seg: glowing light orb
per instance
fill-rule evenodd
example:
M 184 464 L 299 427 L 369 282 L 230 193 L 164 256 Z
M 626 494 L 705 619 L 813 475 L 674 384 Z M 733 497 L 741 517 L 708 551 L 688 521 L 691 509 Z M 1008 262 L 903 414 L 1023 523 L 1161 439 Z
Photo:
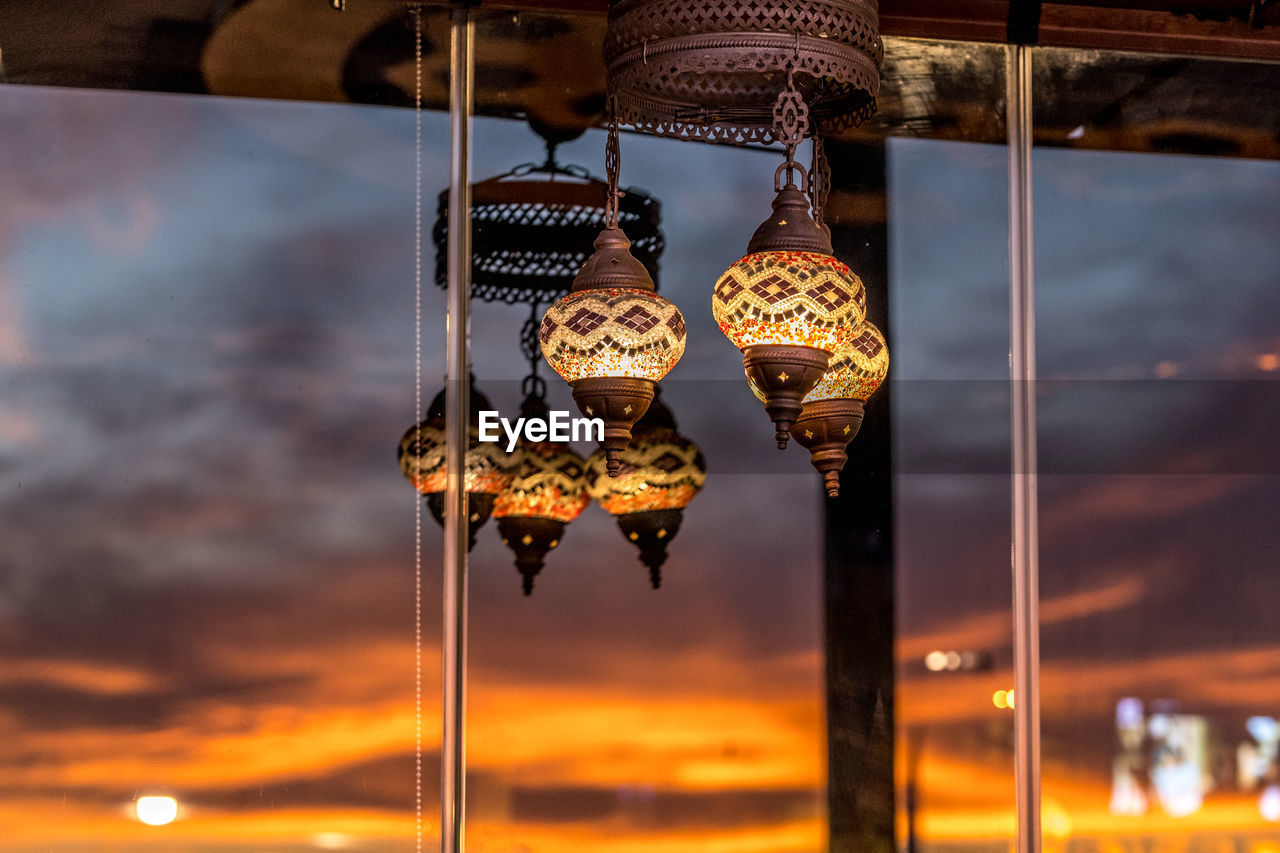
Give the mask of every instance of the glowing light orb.
M 846 347 L 834 354 L 822 378 L 803 398 L 803 404 L 834 399 L 853 399 L 865 401 L 880 387 L 887 375 L 889 364 L 889 351 L 882 333 L 870 321 L 865 321 L 855 330 L 856 334 Z M 753 394 L 762 402 L 766 401 L 765 395 L 748 375 L 748 384 Z
M 570 293 L 553 304 L 545 314 L 539 332 L 540 347 L 547 362 L 568 382 L 594 377 L 627 377 L 657 382 L 675 366 L 685 350 L 686 330 L 684 317 L 673 303 L 653 292 L 631 288 L 592 288 Z
M 516 453 L 517 463 L 513 479 L 507 489 L 495 499 L 494 518 L 521 517 L 547 518 L 567 523 L 577 518 L 589 502 L 584 475 L 586 464 L 582 458 L 565 444 L 554 442 L 525 443 Z
M 135 806 L 136 818 L 144 824 L 152 826 L 161 826 L 169 824 L 175 821 L 178 815 L 178 804 L 175 798 L 168 796 L 144 796 L 137 799 Z
M 812 347 L 834 353 L 843 349 L 855 337 L 855 328 L 865 319 L 866 301 L 864 284 L 847 266 L 832 256 L 813 252 L 766 251 L 746 255 L 727 270 L 718 280 L 713 292 L 713 314 L 722 332 L 740 351 L 755 345 L 787 345 Z
M 425 495 L 439 494 L 445 491 L 447 480 L 444 417 L 440 415 L 428 418 L 405 433 L 400 442 L 398 458 L 402 473 L 419 492 Z M 500 494 L 512 481 L 511 462 L 498 442 L 478 442 L 478 429 L 471 427 L 469 446 L 464 457 L 464 490 L 470 494 Z
M 1280 786 L 1270 785 L 1263 792 L 1259 801 L 1259 812 L 1264 819 L 1270 822 L 1280 822 Z
M 652 427 L 635 430 L 631 444 L 621 455 L 622 466 L 616 478 L 606 476 L 604 454 L 597 450 L 587 461 L 587 478 L 589 494 L 611 515 L 660 510 L 683 509 L 706 483 L 706 466 L 702 453 L 696 444 L 667 427 Z

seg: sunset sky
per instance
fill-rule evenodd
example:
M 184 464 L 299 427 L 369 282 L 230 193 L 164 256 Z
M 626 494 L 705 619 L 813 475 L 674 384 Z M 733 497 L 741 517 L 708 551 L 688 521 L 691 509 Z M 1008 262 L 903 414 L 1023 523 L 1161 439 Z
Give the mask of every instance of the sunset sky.
M 414 494 L 395 466 L 396 439 L 414 420 L 412 115 L 393 109 L 0 86 L 0 619 L 0 852 L 403 850 L 414 832 Z M 1109 814 L 1116 699 L 1166 700 L 1210 719 L 1225 754 L 1246 738 L 1248 715 L 1280 715 L 1278 465 L 1273 354 L 1280 351 L 1280 167 L 1270 162 L 1056 151 L 1036 155 L 1040 388 L 1046 837 L 1124 837 L 1185 831 L 1280 838 L 1258 815 L 1256 795 L 1221 789 L 1191 819 Z M 740 357 L 712 322 L 708 289 L 767 212 L 775 155 L 625 136 L 622 179 L 660 198 L 667 241 L 660 285 L 689 321 L 689 351 L 664 385 L 664 399 L 708 458 L 709 482 L 689 508 L 658 593 L 610 516 L 592 506 L 570 527 L 526 600 L 510 554 L 488 528 L 472 555 L 469 850 L 817 853 L 825 842 L 825 732 L 821 641 L 822 493 L 802 453 L 774 451 L 771 428 L 741 379 Z M 900 751 L 918 745 L 919 833 L 941 851 L 953 842 L 1007 840 L 1012 834 L 1012 719 L 990 696 L 1012 686 L 1009 612 L 1006 165 L 1002 147 L 896 139 L 889 143 L 890 276 L 894 401 Z M 440 533 L 424 512 L 424 818 L 428 840 L 438 829 Z M 505 414 L 519 404 L 521 308 L 476 304 L 471 325 L 478 385 Z M 476 178 L 541 157 L 540 143 L 521 123 L 477 120 Z M 424 395 L 429 401 L 443 377 L 443 293 L 429 282 L 424 292 Z M 430 112 L 424 122 L 428 226 L 446 177 L 446 117 Z M 933 648 L 988 651 L 991 671 L 939 676 L 922 665 Z M 180 820 L 154 829 L 132 820 L 131 801 L 148 792 L 178 797 Z M 600 172 L 602 138 L 592 131 L 560 154 Z M 544 367 L 555 408 L 572 408 L 566 387 Z

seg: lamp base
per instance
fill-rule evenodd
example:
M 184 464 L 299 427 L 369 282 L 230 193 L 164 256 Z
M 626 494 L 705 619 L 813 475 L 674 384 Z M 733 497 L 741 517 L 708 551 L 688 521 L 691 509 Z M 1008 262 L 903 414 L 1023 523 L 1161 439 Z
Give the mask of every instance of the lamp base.
M 811 464 L 821 473 L 828 496 L 834 498 L 839 496 L 839 475 L 847 460 L 846 447 L 857 433 L 864 417 L 864 401 L 852 399 L 832 399 L 805 404 L 800 415 L 790 428 L 790 434 L 811 453 Z
M 655 383 L 647 379 L 628 377 L 588 377 L 571 382 L 572 395 L 581 412 L 589 418 L 600 418 L 604 423 L 604 437 L 600 444 L 605 453 L 607 474 L 611 477 L 616 477 L 621 467 L 621 454 L 630 444 L 632 427 L 646 411 L 653 398 Z
M 791 426 L 801 414 L 803 397 L 820 381 L 829 364 L 830 352 L 812 347 L 788 345 L 756 345 L 745 348 L 743 361 L 746 372 L 766 398 L 765 409 L 775 426 L 778 449 L 785 449 Z
M 524 516 L 506 516 L 498 519 L 498 527 L 504 544 L 512 550 L 516 558 L 515 564 L 522 577 L 523 592 L 527 596 L 532 594 L 534 579 L 543 567 L 546 554 L 558 545 L 567 523 L 548 518 Z
M 617 516 L 618 525 L 626 537 L 639 549 L 641 562 L 649 568 L 651 587 L 656 590 L 661 586 L 661 569 L 667 558 L 667 544 L 679 531 L 683 518 L 683 509 L 641 511 Z
M 468 551 L 472 550 L 476 543 L 476 533 L 489 519 L 493 511 L 496 495 L 476 492 L 467 494 L 468 528 Z M 444 526 L 444 508 L 445 492 L 432 492 L 425 497 L 430 513 L 440 525 Z

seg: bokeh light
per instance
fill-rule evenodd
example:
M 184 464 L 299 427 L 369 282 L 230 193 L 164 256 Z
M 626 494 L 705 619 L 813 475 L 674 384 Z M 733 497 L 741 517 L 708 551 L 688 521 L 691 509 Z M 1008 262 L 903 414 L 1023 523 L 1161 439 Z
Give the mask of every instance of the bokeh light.
M 151 826 L 161 826 L 169 824 L 176 820 L 178 813 L 178 804 L 175 798 L 168 796 L 144 796 L 137 799 L 135 806 L 135 811 L 138 821 Z

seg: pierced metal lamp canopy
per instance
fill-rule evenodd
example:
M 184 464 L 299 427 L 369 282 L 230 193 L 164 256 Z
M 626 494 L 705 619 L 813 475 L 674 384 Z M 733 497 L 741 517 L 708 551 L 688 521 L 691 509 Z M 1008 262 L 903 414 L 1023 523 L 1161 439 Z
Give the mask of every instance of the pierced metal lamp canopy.
M 619 122 L 662 136 L 740 143 L 769 143 L 778 139 L 772 111 L 789 69 L 794 72 L 795 85 L 810 108 L 819 133 L 828 134 L 860 123 L 875 112 L 883 50 L 875 0 L 808 0 L 799 3 L 774 0 L 614 0 L 610 6 L 604 52 L 610 93 L 618 99 Z

